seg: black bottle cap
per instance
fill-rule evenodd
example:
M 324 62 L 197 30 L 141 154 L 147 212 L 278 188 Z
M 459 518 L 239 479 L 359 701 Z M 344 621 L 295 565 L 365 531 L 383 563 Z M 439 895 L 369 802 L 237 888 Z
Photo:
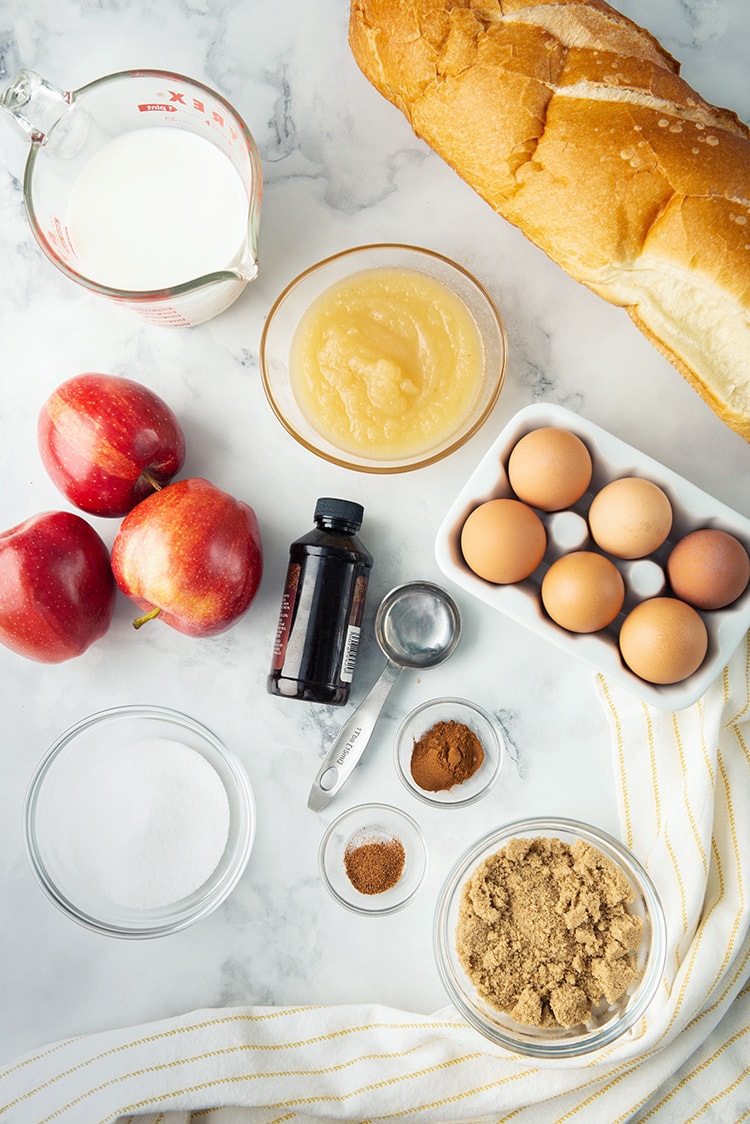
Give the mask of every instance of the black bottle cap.
M 317 500 L 314 515 L 315 522 L 321 521 L 345 523 L 354 531 L 359 530 L 362 524 L 364 513 L 363 506 L 355 502 L 334 498 L 324 497 Z

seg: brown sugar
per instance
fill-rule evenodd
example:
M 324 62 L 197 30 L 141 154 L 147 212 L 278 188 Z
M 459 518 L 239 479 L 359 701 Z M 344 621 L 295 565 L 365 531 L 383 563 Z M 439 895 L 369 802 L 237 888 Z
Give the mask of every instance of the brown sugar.
M 605 854 L 583 840 L 570 845 L 554 838 L 517 838 L 478 866 L 463 888 L 456 934 L 458 958 L 483 999 L 525 1025 L 571 1027 L 587 1021 L 595 1004 L 616 1001 L 640 975 L 635 958 L 642 938 L 642 921 L 627 910 L 633 895 L 629 882 Z
M 344 864 L 347 875 L 354 888 L 361 893 L 370 895 L 382 893 L 396 885 L 402 875 L 405 863 L 405 851 L 402 842 L 395 837 L 385 838 L 373 836 L 352 840 L 344 852 Z
M 449 789 L 469 779 L 480 767 L 484 759 L 484 751 L 479 737 L 466 725 L 453 719 L 445 721 L 439 721 L 414 742 L 410 766 L 413 779 L 417 785 L 425 791 L 436 792 Z

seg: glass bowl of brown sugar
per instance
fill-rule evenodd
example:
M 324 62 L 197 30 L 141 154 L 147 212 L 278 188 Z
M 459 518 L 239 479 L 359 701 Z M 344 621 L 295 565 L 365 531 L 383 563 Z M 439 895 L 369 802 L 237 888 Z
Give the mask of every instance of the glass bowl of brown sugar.
M 457 862 L 441 890 L 435 915 L 434 940 L 438 971 L 450 998 L 464 1018 L 494 1044 L 526 1056 L 548 1059 L 576 1058 L 607 1047 L 627 1034 L 641 1034 L 640 1022 L 659 989 L 666 957 L 666 923 L 659 895 L 649 875 L 629 848 L 597 828 L 569 819 L 530 819 L 513 822 L 480 838 Z
M 390 914 L 404 907 L 413 897 L 423 882 L 427 867 L 427 848 L 422 830 L 410 816 L 398 808 L 385 804 L 372 803 L 352 807 L 340 814 L 327 828 L 319 847 L 319 869 L 324 885 L 338 903 L 355 912 L 373 915 Z
M 444 807 L 465 807 L 482 798 L 494 784 L 502 768 L 505 746 L 503 735 L 488 713 L 475 703 L 459 698 L 444 697 L 427 701 L 408 714 L 399 728 L 394 745 L 394 763 L 399 778 L 409 792 L 424 803 Z

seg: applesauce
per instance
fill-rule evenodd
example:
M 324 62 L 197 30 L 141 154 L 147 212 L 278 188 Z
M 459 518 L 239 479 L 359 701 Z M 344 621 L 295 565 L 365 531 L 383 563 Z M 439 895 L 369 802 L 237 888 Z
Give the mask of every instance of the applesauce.
M 478 326 L 464 302 L 446 286 L 429 275 L 410 268 L 381 267 L 360 271 L 332 285 L 313 301 L 300 320 L 292 341 L 289 362 L 291 387 L 299 407 L 311 425 L 332 444 L 343 450 L 382 459 L 406 457 L 429 449 L 446 439 L 469 413 L 479 393 L 484 369 L 484 350 Z

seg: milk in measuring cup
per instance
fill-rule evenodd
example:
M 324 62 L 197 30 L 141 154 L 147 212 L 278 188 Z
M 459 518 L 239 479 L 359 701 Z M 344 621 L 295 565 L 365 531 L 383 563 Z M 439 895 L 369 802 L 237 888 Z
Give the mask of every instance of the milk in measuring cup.
M 69 234 L 77 255 L 79 272 L 96 282 L 115 289 L 142 291 L 168 288 L 237 264 L 246 244 L 249 201 L 243 182 L 229 159 L 206 138 L 179 128 L 155 127 L 127 132 L 107 143 L 83 168 L 73 186 L 68 209 Z

